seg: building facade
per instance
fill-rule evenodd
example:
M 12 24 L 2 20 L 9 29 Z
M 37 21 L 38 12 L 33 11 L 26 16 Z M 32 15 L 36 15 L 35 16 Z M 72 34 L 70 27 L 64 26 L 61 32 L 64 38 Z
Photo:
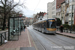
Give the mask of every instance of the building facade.
M 75 15 L 74 16 L 75 11 L 74 13 L 75 9 L 74 11 L 75 7 L 75 0 L 65 0 L 65 3 L 69 5 L 68 6 L 66 14 L 69 14 L 65 16 L 67 17 L 65 18 L 68 18 L 68 21 L 67 21 L 69 25 L 74 24 L 75 24 L 75 19 L 74 21 Z
M 66 0 L 54 0 L 53 2 L 49 2 L 47 5 L 47 8 L 48 18 L 60 18 L 61 20 L 61 10 L 60 6 L 61 8 L 61 3 L 65 1 Z
M 48 2 L 50 3 L 47 3 L 47 18 L 52 18 L 52 2 Z
M 52 18 L 56 18 L 56 0 L 54 0 L 52 3 Z
M 66 8 L 67 10 L 66 5 L 64 1 L 62 4 L 61 2 L 61 16 L 62 24 L 65 24 L 66 20 L 65 17 L 66 19 L 65 13 L 66 15 Z
M 61 19 L 61 3 L 62 3 L 66 0 L 56 0 L 56 17 Z
M 47 14 L 44 15 L 42 20 L 49 19 Z
M 75 24 L 75 0 L 54 0 L 53 2 L 49 2 L 47 5 L 47 12 L 48 18 L 60 18 L 62 20 L 62 24 L 66 24 L 66 23 L 70 25 L 73 24 Z
M 41 13 L 37 13 L 35 17 L 32 19 L 34 19 L 33 22 L 34 23 L 38 21 L 38 20 L 42 20 L 42 19 L 46 13 L 47 12 L 39 12 Z
M 48 18 L 56 18 L 56 0 L 55 0 L 52 2 L 47 3 L 47 12 Z

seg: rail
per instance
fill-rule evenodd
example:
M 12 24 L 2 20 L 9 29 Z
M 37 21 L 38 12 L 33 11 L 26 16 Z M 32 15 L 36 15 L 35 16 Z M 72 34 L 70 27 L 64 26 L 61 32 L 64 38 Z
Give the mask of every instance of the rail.
M 8 30 L 4 31 L 1 31 L 0 34 L 0 45 L 1 45 L 7 42 L 8 38 Z

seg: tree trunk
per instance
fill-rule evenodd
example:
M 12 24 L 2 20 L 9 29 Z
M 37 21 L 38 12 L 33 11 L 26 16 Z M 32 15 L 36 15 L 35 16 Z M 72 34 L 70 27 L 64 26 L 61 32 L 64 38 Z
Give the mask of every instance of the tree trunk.
M 6 23 L 5 25 L 6 21 L 6 15 L 4 14 L 3 26 L 2 30 L 4 30 L 6 27 Z

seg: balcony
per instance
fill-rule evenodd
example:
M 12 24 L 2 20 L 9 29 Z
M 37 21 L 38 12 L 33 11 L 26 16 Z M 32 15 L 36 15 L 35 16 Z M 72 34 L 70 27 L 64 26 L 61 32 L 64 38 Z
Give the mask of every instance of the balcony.
M 66 2 L 66 5 L 69 5 L 69 2 Z
M 61 11 L 61 8 L 60 8 L 56 10 L 56 14 L 57 13 Z
M 66 6 L 70 5 L 69 4 L 69 0 L 65 0 Z
M 66 12 L 65 16 L 68 16 L 69 14 L 70 13 Z

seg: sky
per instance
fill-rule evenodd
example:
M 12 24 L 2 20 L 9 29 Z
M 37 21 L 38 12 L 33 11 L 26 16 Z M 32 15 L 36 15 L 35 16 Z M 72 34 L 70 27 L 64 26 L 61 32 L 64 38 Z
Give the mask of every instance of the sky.
M 55 0 L 20 0 L 21 3 L 25 3 L 23 4 L 27 7 L 25 8 L 20 8 L 23 12 L 23 14 L 27 17 L 32 17 L 34 13 L 35 14 L 36 14 L 40 12 L 47 12 L 47 3 L 49 2 L 53 2 Z M 17 0 L 14 1 L 17 2 Z

